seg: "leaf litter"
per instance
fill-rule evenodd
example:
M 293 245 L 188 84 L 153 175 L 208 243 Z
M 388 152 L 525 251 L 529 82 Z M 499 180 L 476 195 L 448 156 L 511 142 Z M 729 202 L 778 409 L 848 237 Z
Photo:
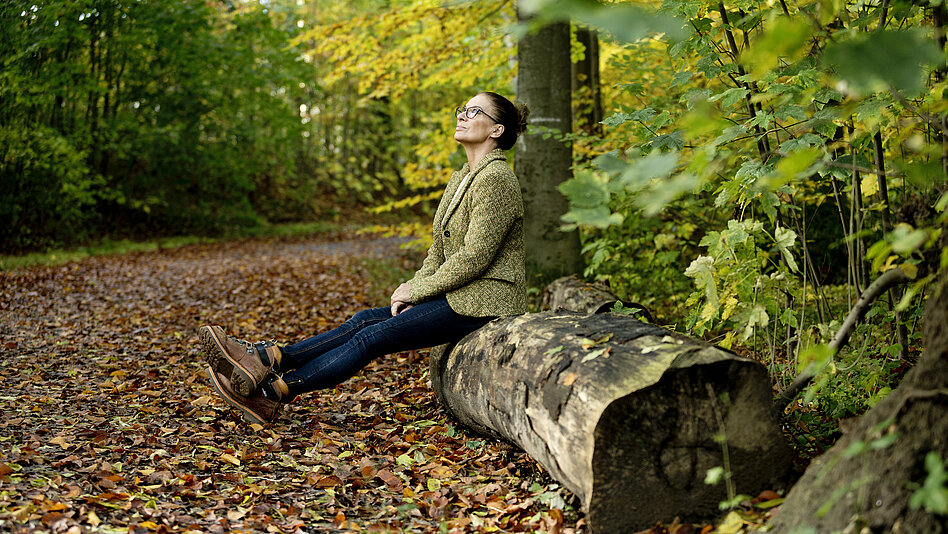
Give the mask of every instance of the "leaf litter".
M 0 273 L 0 413 L 0 530 L 14 532 L 248 532 L 285 533 L 308 532 L 545 532 L 565 534 L 584 530 L 576 499 L 525 454 L 505 444 L 469 433 L 447 417 L 436 401 L 427 379 L 427 353 L 414 351 L 383 357 L 337 388 L 304 395 L 268 426 L 249 424 L 219 400 L 207 382 L 198 349 L 197 326 L 217 323 L 239 338 L 295 341 L 336 325 L 360 309 L 384 302 L 392 288 L 376 288 L 363 262 L 367 258 L 412 265 L 393 239 L 339 235 L 312 240 L 253 240 L 93 258 L 69 264 Z

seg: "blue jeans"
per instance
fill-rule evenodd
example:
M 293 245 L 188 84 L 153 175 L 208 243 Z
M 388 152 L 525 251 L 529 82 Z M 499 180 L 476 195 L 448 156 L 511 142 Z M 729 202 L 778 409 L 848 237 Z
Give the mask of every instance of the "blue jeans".
M 495 317 L 471 317 L 458 314 L 451 309 L 445 297 L 441 297 L 417 304 L 393 318 L 390 306 L 360 311 L 336 328 L 282 348 L 281 371 L 285 371 L 283 378 L 291 388 L 293 394 L 333 387 L 353 376 L 374 359 L 385 354 L 430 347 L 459 340 L 489 322 Z

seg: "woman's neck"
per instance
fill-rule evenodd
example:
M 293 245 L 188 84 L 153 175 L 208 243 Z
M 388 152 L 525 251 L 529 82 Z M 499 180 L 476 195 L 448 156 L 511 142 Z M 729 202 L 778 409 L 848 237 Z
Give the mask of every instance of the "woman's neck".
M 481 143 L 472 146 L 468 145 L 463 145 L 465 149 L 470 170 L 473 170 L 476 164 L 482 160 L 488 153 L 497 147 L 495 143 Z

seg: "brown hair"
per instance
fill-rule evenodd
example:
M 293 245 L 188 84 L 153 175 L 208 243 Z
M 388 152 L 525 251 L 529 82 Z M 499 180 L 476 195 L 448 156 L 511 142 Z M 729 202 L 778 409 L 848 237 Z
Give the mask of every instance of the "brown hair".
M 486 91 L 479 94 L 485 95 L 489 99 L 494 110 L 493 114 L 499 123 L 504 126 L 504 131 L 498 139 L 498 146 L 504 150 L 508 150 L 512 148 L 516 142 L 519 134 L 526 130 L 529 113 L 529 109 L 526 104 L 520 102 L 514 103 L 502 96 L 494 92 Z

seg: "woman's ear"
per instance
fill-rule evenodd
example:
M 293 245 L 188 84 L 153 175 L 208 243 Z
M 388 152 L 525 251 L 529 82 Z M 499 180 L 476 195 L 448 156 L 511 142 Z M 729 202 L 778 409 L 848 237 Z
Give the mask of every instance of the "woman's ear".
M 502 134 L 504 131 L 504 125 L 500 124 L 495 124 L 491 132 L 490 137 L 493 138 L 499 138 Z

